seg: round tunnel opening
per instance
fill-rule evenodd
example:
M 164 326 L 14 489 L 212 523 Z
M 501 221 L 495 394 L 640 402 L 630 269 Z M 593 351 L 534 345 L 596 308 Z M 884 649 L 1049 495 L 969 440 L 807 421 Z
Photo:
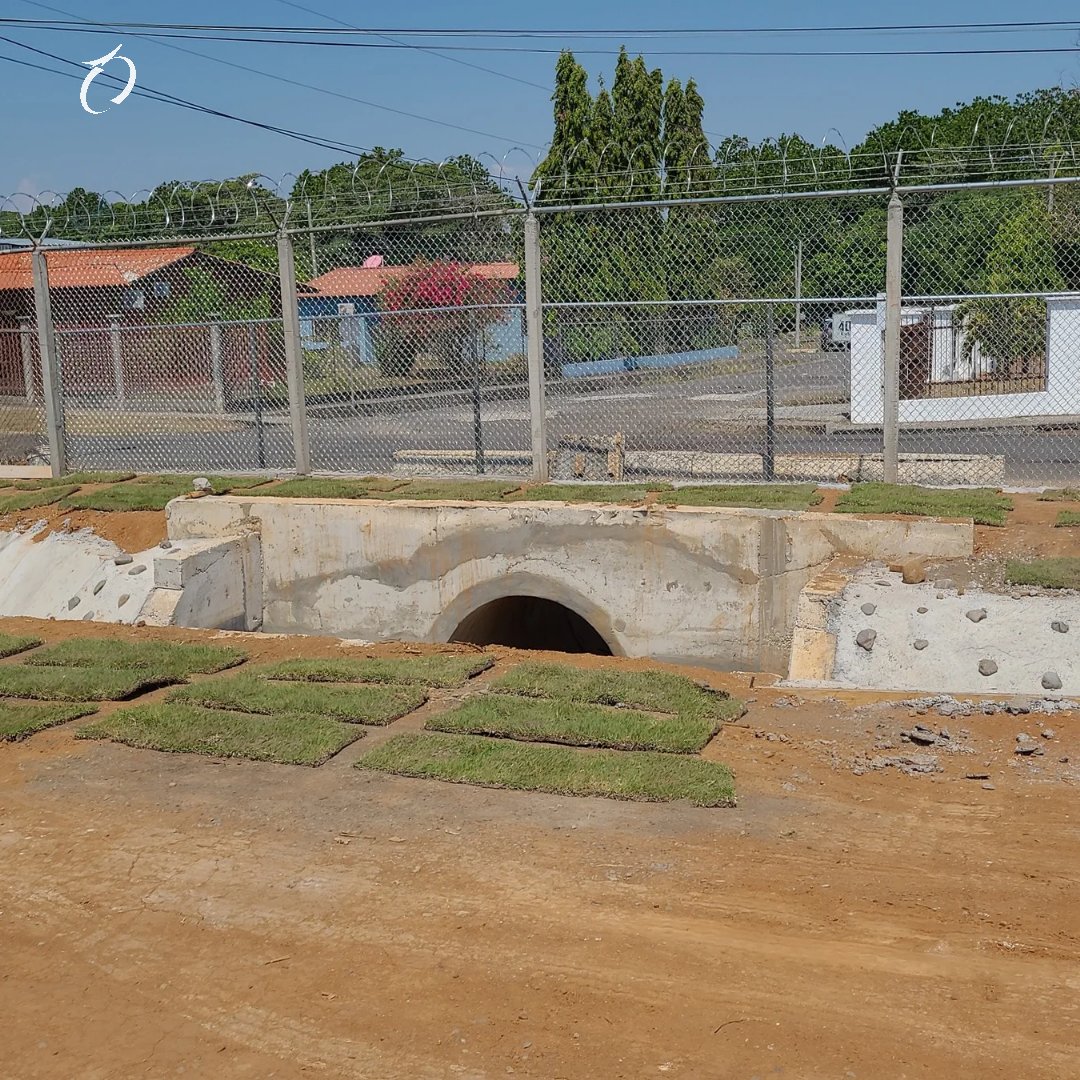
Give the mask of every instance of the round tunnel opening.
M 611 655 L 612 651 L 604 639 L 588 621 L 566 606 L 546 598 L 517 595 L 499 598 L 479 607 L 460 623 L 450 640 L 482 646 L 499 645 L 521 649 Z

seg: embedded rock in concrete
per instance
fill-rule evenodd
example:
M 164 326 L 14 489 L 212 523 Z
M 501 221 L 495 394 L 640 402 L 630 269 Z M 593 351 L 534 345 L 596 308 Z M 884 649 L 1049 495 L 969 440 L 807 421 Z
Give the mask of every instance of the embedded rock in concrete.
M 96 583 L 93 589 L 93 595 L 98 595 L 106 585 L 106 580 L 102 579 Z
M 929 609 L 925 606 L 921 606 L 917 608 L 917 614 L 924 614 L 928 613 Z
M 979 662 L 978 668 L 979 673 L 985 677 L 994 676 L 998 671 L 998 666 L 996 662 L 991 659 L 984 659 Z
M 72 610 L 80 604 L 82 598 L 75 596 L 69 599 L 67 603 L 68 610 Z
M 987 612 L 985 609 L 981 608 L 969 611 L 966 614 L 967 619 L 974 623 L 978 623 L 987 618 Z
M 904 560 L 895 567 L 890 567 L 901 575 L 903 583 L 912 585 L 924 583 L 927 577 L 925 565 L 922 560 L 913 558 Z
M 1059 675 L 1055 672 L 1050 671 L 1043 674 L 1041 681 L 1042 687 L 1047 690 L 1058 690 L 1062 689 L 1062 681 Z
M 875 604 L 870 603 L 866 603 L 861 606 L 862 613 L 867 616 L 871 616 L 876 612 L 877 608 Z
M 82 621 L 92 621 L 94 618 L 94 611 L 87 611 L 82 617 Z
M 117 601 L 117 607 L 123 607 L 127 603 L 130 598 L 130 594 L 122 594 Z
M 1068 633 L 1070 628 L 1068 623 L 1060 620 L 1056 620 L 1051 623 L 1051 628 L 1054 632 L 1062 634 Z
M 913 644 L 913 648 L 917 651 L 923 651 L 928 647 L 929 643 L 926 639 L 918 639 Z
M 872 650 L 876 641 L 877 635 L 875 630 L 868 628 L 860 631 L 856 637 L 856 644 L 861 648 L 868 652 Z
M 121 553 L 113 558 L 114 565 L 125 565 L 133 562 L 133 556 L 126 553 Z
M 940 590 L 954 590 L 956 587 L 955 581 L 949 578 L 941 578 L 934 582 L 935 587 Z
M 146 569 L 146 565 L 138 565 L 133 567 L 128 571 L 129 575 L 134 576 L 143 573 Z

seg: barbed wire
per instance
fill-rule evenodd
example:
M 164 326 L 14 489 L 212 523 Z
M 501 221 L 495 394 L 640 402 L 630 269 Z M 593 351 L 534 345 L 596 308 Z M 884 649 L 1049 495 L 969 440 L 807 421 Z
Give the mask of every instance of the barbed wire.
M 950 180 L 965 182 L 1080 177 L 1080 147 L 1049 115 L 1038 141 L 1016 130 L 1015 120 L 999 142 L 980 142 L 981 117 L 967 145 L 937 143 L 937 127 L 927 136 L 913 125 L 900 129 L 892 146 L 849 151 L 826 141 L 814 148 L 796 136 L 752 146 L 736 138 L 679 150 L 689 164 L 664 167 L 668 147 L 638 147 L 625 159 L 625 148 L 612 141 L 600 148 L 585 143 L 567 153 L 561 164 L 517 146 L 499 156 L 485 152 L 474 158 L 481 168 L 469 173 L 459 157 L 436 161 L 364 158 L 319 172 L 286 173 L 275 179 L 258 173 L 223 180 L 181 181 L 132 192 L 16 192 L 0 197 L 0 245 L 9 237 L 32 243 L 48 239 L 94 241 L 155 238 L 220 239 L 242 234 L 272 236 L 284 228 L 361 227 L 366 224 L 464 214 L 516 213 L 532 203 L 627 202 L 663 197 L 669 199 L 882 187 Z

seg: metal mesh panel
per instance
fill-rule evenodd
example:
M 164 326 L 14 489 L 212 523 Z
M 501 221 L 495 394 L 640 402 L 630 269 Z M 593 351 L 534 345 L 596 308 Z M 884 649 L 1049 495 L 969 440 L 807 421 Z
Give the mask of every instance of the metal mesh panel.
M 293 459 L 285 379 L 280 294 L 272 241 L 256 242 L 262 250 L 246 252 L 247 264 L 199 247 L 76 249 L 46 253 L 50 295 L 55 327 L 68 461 L 73 468 L 131 468 L 143 471 L 234 470 L 289 467 Z M 269 269 L 254 269 L 253 261 L 260 261 Z
M 1080 188 L 1074 184 L 1057 187 L 990 188 L 910 195 L 904 200 L 903 304 L 900 332 L 900 451 L 915 482 L 962 482 L 1036 486 L 1075 483 L 1080 476 L 1080 315 L 1080 213 Z M 940 457 L 954 461 L 943 477 Z
M 0 314 L 0 464 L 44 464 L 50 459 L 45 429 L 40 353 L 35 322 L 31 318 Z
M 541 218 L 545 351 L 553 473 L 559 477 L 665 479 L 834 479 L 867 472 L 863 455 L 880 451 L 880 442 L 841 429 L 850 428 L 848 345 L 852 310 L 872 310 L 884 287 L 886 202 L 883 197 L 837 195 L 826 198 L 737 200 L 654 208 L 635 206 L 552 213 Z
M 520 215 L 510 215 L 312 231 L 294 238 L 304 378 L 312 467 L 319 470 L 432 475 L 528 475 L 531 471 Z

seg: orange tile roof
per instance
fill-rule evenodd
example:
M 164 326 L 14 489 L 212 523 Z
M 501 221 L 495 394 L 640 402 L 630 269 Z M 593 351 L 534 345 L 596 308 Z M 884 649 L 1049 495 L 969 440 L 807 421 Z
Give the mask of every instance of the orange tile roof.
M 122 287 L 187 257 L 194 253 L 195 247 L 181 247 L 120 249 L 51 249 L 46 253 L 50 287 Z M 27 250 L 0 254 L 0 290 L 28 290 L 32 288 L 31 254 Z
M 332 297 L 357 296 L 375 296 L 391 281 L 398 277 L 411 267 L 401 265 L 374 267 L 340 267 L 310 280 L 307 284 L 320 295 Z M 518 264 L 511 262 L 473 264 L 466 267 L 468 273 L 489 280 L 512 280 L 518 276 Z

